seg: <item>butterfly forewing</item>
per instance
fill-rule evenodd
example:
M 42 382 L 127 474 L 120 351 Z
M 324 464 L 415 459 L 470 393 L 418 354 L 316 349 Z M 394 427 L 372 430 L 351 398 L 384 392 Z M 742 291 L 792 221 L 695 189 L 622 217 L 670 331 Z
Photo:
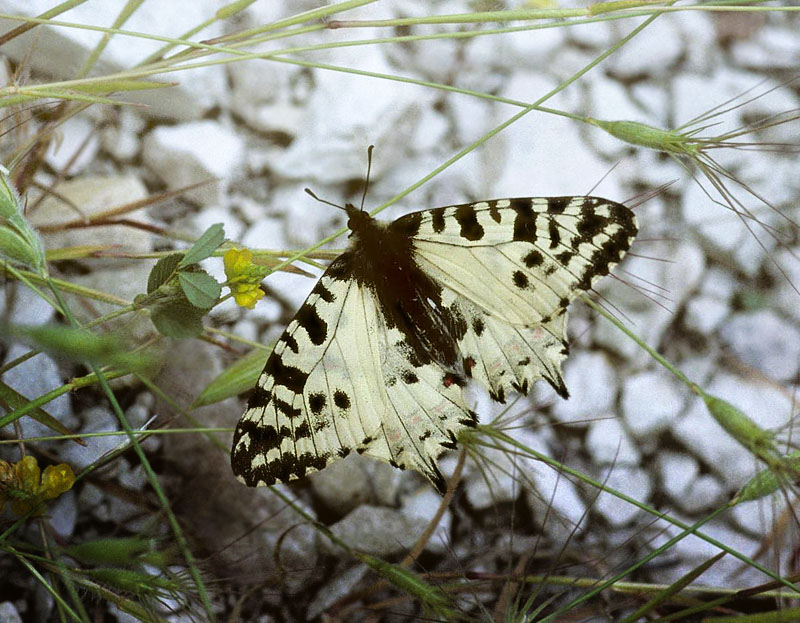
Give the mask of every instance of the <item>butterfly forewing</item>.
M 509 392 L 527 393 L 534 382 L 544 377 L 564 398 L 568 394 L 561 375 L 561 363 L 567 354 L 565 331 L 567 305 L 578 293 L 589 289 L 623 257 L 637 233 L 634 214 L 622 204 L 592 197 L 502 199 L 416 212 L 385 225 L 348 206 L 352 236 L 350 249 L 334 260 L 275 346 L 234 436 L 232 466 L 239 479 L 252 486 L 286 482 L 313 472 L 354 450 L 424 474 L 441 491 L 445 485 L 435 460 L 445 449 L 454 447 L 459 431 L 477 421 L 467 406 L 461 391 L 470 378 L 487 387 L 493 399 L 503 401 Z

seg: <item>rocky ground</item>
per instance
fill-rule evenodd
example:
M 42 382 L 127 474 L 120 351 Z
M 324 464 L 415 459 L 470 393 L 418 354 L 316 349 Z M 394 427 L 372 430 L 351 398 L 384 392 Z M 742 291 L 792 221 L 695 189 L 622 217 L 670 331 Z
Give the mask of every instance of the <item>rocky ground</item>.
M 63 122 L 36 181 L 57 191 L 27 215 L 39 227 L 75 219 L 66 197 L 86 215 L 199 182 L 214 181 L 130 215 L 142 228 L 112 225 L 43 234 L 46 249 L 102 242 L 139 254 L 182 246 L 216 222 L 224 223 L 226 238 L 255 249 L 303 249 L 341 228 L 343 213 L 310 199 L 304 187 L 333 202 L 359 201 L 368 144 L 376 145 L 367 204 L 375 207 L 399 193 L 521 110 L 512 104 L 364 75 L 306 66 L 311 62 L 440 83 L 527 103 L 536 100 L 620 40 L 634 25 L 627 20 L 481 36 L 284 52 L 274 58 L 210 65 L 160 76 L 178 84 L 140 96 L 146 107 L 93 107 Z M 724 186 L 755 217 L 749 221 L 727 208 L 702 172 L 573 120 L 531 111 L 381 214 L 388 219 L 413 210 L 495 197 L 594 194 L 620 201 L 669 185 L 637 208 L 641 231 L 627 261 L 599 288 L 601 298 L 636 334 L 707 391 L 736 405 L 785 443 L 792 435 L 800 368 L 798 207 L 800 122 L 792 121 L 737 140 L 787 143 L 790 149 L 715 149 L 709 154 L 736 177 Z M 761 467 L 750 452 L 721 430 L 698 397 L 614 326 L 577 302 L 570 320 L 572 353 L 564 367 L 571 398 L 565 402 L 541 385 L 531 397 L 501 409 L 479 393 L 474 396 L 484 423 L 499 415 L 516 423 L 510 432 L 519 442 L 689 524 L 721 506 Z M 704 138 L 800 107 L 798 20 L 775 14 L 682 12 L 665 16 L 545 105 L 584 116 L 677 127 L 720 106 L 721 115 L 697 123 Z M 253 621 L 312 620 L 370 581 L 368 568 L 343 555 L 269 491 L 248 490 L 233 479 L 226 455 L 200 434 L 153 437 L 144 444 L 203 563 L 219 612 L 227 612 L 251 586 L 266 586 L 243 603 Z M 482 467 L 468 457 L 462 483 L 422 554 L 423 569 L 453 574 L 504 573 L 538 546 L 536 571 L 602 578 L 640 558 L 679 530 L 627 502 L 528 458 L 487 450 Z M 414 545 L 441 501 L 420 477 L 356 456 L 282 491 L 346 542 L 367 553 L 397 560 Z M 58 499 L 49 510 L 48 523 L 65 544 L 111 534 L 159 533 L 149 486 L 135 455 L 129 452 Z M 786 575 L 797 572 L 786 558 L 797 544 L 795 528 L 783 528 L 792 494 L 735 506 L 703 527 L 704 533 L 751 557 L 775 537 L 762 562 Z M 278 272 L 266 279 L 269 295 L 250 312 L 228 300 L 215 308 L 204 322 L 247 340 L 271 345 L 315 283 L 302 275 Z M 31 82 L 72 78 L 98 39 L 95 32 L 45 26 L 0 48 L 11 70 L 27 58 Z M 157 383 L 171 399 L 185 406 L 226 366 L 248 349 L 222 334 L 213 340 L 172 342 Z M 106 257 L 53 265 L 57 276 L 129 300 L 144 290 L 153 261 Z M 144 4 L 123 27 L 133 31 L 177 37 L 218 10 L 218 2 Z M 121 430 L 105 399 L 90 390 L 61 396 L 46 405 L 49 413 L 79 433 Z M 14 578 L 14 590 L 0 590 L 2 620 L 47 620 L 53 599 L 9 558 L 0 567 Z M 41 354 L 5 372 L 1 380 L 32 399 L 60 386 L 79 369 Z M 633 578 L 668 584 L 719 551 L 699 537 L 684 539 Z M 327 29 L 255 46 L 258 51 L 353 40 L 469 29 L 454 27 Z M 234 20 L 203 30 L 202 41 L 314 8 L 313 2 L 257 2 Z M 56 320 L 47 302 L 9 280 L 0 292 L 0 306 L 10 322 L 39 324 Z M 140 384 L 119 386 L 123 408 L 134 426 L 174 417 L 174 405 Z M 65 442 L 40 443 L 40 451 L 79 470 L 121 443 L 117 437 L 98 437 L 84 447 Z M 767 577 L 728 555 L 701 576 L 701 584 L 725 588 L 761 584 Z M 159 46 L 153 41 L 117 36 L 103 53 L 103 73 L 133 66 Z M 429 3 L 397 0 L 348 12 L 347 19 L 426 15 Z M 245 401 L 230 399 L 192 413 L 195 425 L 232 427 Z M 62 16 L 69 22 L 111 24 L 122 3 L 89 2 Z M 493 604 L 497 591 L 465 593 L 459 606 L 477 616 L 474 603 Z M 5 1 L 0 12 L 38 15 L 48 3 Z M 437 15 L 469 11 L 468 2 L 436 2 Z M 153 332 L 145 318 L 120 326 L 143 339 Z M 177 601 L 162 613 L 168 621 L 189 620 Z M 6 363 L 28 351 L 22 344 L 4 345 Z M 43 425 L 23 420 L 26 438 L 47 433 Z M 206 261 L 207 271 L 224 281 L 219 258 Z M 407 616 L 419 614 L 411 602 L 389 608 Z M 448 474 L 457 465 L 455 452 L 441 463 Z M 17 460 L 10 446 L 2 446 L 3 459 Z M 93 302 L 88 317 L 108 309 Z

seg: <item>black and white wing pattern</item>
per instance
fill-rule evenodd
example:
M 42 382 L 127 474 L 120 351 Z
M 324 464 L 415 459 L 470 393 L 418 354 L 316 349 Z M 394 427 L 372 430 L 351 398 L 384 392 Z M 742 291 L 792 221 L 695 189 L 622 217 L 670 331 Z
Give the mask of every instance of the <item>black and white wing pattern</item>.
M 458 433 L 478 420 L 465 403 L 463 389 L 471 380 L 485 386 L 493 399 L 502 402 L 511 391 L 526 394 L 536 380 L 544 378 L 564 399 L 568 396 L 560 366 L 568 351 L 565 335 L 568 302 L 590 288 L 622 259 L 637 234 L 636 216 L 623 205 L 599 197 L 563 197 L 500 199 L 411 213 L 385 224 L 348 204 L 351 247 L 333 261 L 276 344 L 234 434 L 232 470 L 248 486 L 263 486 L 303 477 L 354 451 L 382 459 L 399 468 L 420 470 L 441 492 L 446 486 L 435 460 L 444 450 L 455 448 Z

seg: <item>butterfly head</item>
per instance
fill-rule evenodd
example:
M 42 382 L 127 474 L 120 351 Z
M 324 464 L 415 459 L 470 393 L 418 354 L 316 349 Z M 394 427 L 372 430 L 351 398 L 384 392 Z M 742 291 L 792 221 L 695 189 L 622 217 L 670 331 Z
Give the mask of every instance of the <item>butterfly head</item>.
M 348 217 L 347 227 L 352 231 L 351 235 L 363 233 L 373 221 L 373 219 L 368 212 L 354 206 L 353 204 L 347 203 L 345 207 Z

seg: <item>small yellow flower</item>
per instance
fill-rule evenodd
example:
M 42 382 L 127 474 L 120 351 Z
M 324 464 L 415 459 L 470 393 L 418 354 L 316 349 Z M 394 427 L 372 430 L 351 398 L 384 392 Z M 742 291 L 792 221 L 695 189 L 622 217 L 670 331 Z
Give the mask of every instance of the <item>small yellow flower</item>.
M 252 253 L 246 249 L 241 250 L 233 248 L 227 251 L 223 257 L 224 270 L 228 279 L 227 284 L 237 304 L 251 310 L 259 300 L 265 295 L 259 284 L 269 270 L 264 267 L 254 264 Z
M 75 479 L 74 473 L 69 465 L 63 464 L 47 467 L 42 474 L 35 457 L 26 456 L 14 465 L 0 460 L 0 510 L 9 502 L 13 513 L 18 516 L 24 515 L 35 509 L 42 501 L 55 498 L 71 488 Z

